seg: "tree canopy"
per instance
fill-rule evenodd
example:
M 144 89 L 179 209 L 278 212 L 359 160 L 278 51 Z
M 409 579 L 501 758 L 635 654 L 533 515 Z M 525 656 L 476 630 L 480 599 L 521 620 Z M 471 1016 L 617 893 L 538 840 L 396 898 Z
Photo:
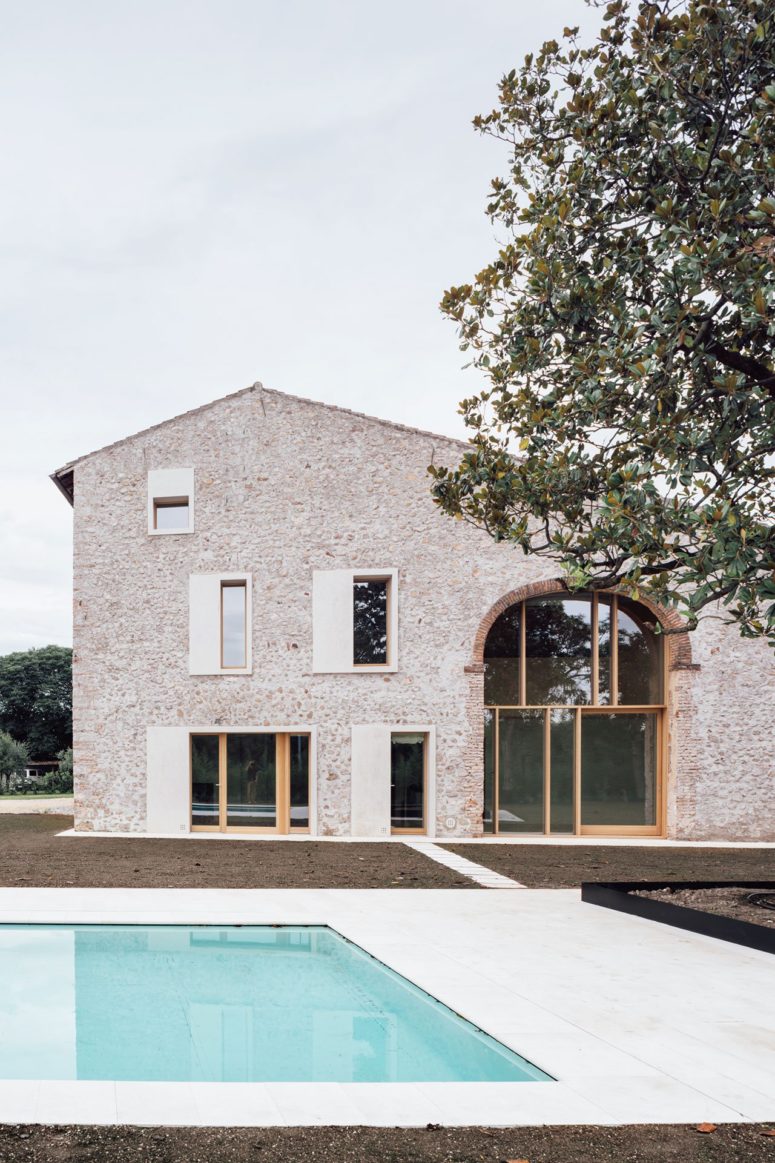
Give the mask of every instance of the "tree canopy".
M 51 645 L 46 647 L 0 656 L 0 730 L 25 743 L 32 759 L 51 759 L 72 745 L 72 651 L 68 648 Z
M 458 325 L 462 347 L 486 377 L 486 388 L 460 405 L 473 445 L 458 466 L 431 466 L 434 499 L 444 511 L 474 523 L 525 551 L 559 562 L 570 589 L 620 588 L 680 608 L 691 627 L 717 603 L 744 636 L 767 636 L 775 645 L 775 312 L 775 14 L 770 0 L 642 0 L 607 4 L 597 39 L 585 47 L 571 28 L 501 79 L 498 108 L 473 122 L 481 132 L 504 141 L 510 159 L 506 175 L 493 181 L 487 212 L 501 235 L 497 256 L 470 282 L 447 291 L 441 310 Z

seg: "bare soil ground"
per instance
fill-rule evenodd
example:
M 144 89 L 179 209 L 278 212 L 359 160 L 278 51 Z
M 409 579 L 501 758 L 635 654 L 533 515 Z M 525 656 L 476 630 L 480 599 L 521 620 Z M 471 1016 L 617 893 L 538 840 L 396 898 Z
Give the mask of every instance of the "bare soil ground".
M 461 845 L 443 844 L 446 849 L 519 881 L 530 888 L 559 888 L 578 887 L 583 881 L 674 880 L 760 880 L 775 879 L 775 848 L 745 849 L 664 847 L 627 847 L 580 845 L 515 845 L 486 843 Z
M 410 1130 L 390 1128 L 323 1128 L 219 1129 L 177 1128 L 0 1126 L 0 1163 L 131 1163 L 344 1163 L 600 1163 L 771 1163 L 775 1155 L 775 1140 L 763 1125 L 721 1125 L 708 1134 L 689 1126 L 662 1126 L 492 1129 L 472 1128 Z
M 734 888 L 684 889 L 680 888 L 669 888 L 657 890 L 638 891 L 635 895 L 744 921 L 770 928 L 775 928 L 775 910 L 760 907 L 749 901 L 749 896 L 758 890 Z M 775 880 L 774 878 L 771 896 L 775 903 Z
M 475 884 L 402 844 L 264 841 L 240 841 L 78 838 L 57 837 L 57 833 L 72 826 L 71 817 L 51 815 L 0 816 L 0 886 L 33 887 L 97 887 L 364 888 L 471 888 L 483 892 Z

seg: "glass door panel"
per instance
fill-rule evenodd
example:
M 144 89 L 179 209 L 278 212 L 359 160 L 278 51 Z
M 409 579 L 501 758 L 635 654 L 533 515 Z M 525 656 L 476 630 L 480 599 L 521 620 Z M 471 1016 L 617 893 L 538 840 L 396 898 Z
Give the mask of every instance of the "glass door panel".
M 498 736 L 498 832 L 544 832 L 544 712 L 540 710 L 500 709 Z
M 309 829 L 309 773 L 310 739 L 309 735 L 290 735 L 289 740 L 290 753 L 289 766 L 290 799 L 289 812 L 289 829 Z
M 495 736 L 496 710 L 489 708 L 485 708 L 484 715 L 484 793 L 483 816 L 483 832 L 488 834 L 495 832 L 495 805 Z
M 191 738 L 191 773 L 192 785 L 191 808 L 191 826 L 196 827 L 208 827 L 219 828 L 219 735 L 198 735 Z
M 550 832 L 554 834 L 574 833 L 574 757 L 575 713 L 572 709 L 558 709 L 550 711 L 550 762 L 549 766 L 550 786 Z
M 227 827 L 258 827 L 275 828 L 277 824 L 277 753 L 276 736 L 272 734 L 229 734 L 227 738 L 226 762 L 227 766 Z
M 581 714 L 581 827 L 654 827 L 657 823 L 658 714 L 654 713 L 620 713 L 614 714 Z
M 420 733 L 393 733 L 391 737 L 391 830 L 420 832 L 424 830 L 425 768 L 425 735 Z

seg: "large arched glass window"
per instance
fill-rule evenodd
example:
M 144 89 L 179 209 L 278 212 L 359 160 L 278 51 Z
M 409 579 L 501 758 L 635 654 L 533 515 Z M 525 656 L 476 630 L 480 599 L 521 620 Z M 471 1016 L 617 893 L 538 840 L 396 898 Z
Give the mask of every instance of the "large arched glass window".
M 489 832 L 557 833 L 588 834 L 599 832 L 657 834 L 660 830 L 659 794 L 664 674 L 662 639 L 656 632 L 656 619 L 647 609 L 622 596 L 610 594 L 558 594 L 519 602 L 502 613 L 489 630 L 484 652 L 485 750 L 484 831 Z

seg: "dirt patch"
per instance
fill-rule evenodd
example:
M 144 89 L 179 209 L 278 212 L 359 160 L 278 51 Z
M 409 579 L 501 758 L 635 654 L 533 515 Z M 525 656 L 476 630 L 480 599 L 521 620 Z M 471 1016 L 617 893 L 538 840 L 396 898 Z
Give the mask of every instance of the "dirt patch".
M 412 1130 L 389 1128 L 280 1128 L 240 1129 L 0 1126 L 0 1163 L 105 1163 L 225 1163 L 299 1163 L 304 1160 L 325 1163 L 502 1163 L 527 1160 L 531 1163 L 707 1163 L 772 1163 L 775 1139 L 766 1135 L 764 1125 L 720 1125 L 712 1133 L 701 1133 L 691 1126 L 594 1127 L 493 1129 L 467 1128 Z
M 335 843 L 315 841 L 240 841 L 79 838 L 57 837 L 57 833 L 72 826 L 71 817 L 50 815 L 0 816 L 0 886 L 35 887 L 372 888 L 470 888 L 480 891 L 474 883 L 400 843 Z
M 741 849 L 666 847 L 616 847 L 584 845 L 526 845 L 485 843 L 460 845 L 443 844 L 446 849 L 519 881 L 531 888 L 557 888 L 578 887 L 582 881 L 682 880 L 687 881 L 775 880 L 775 848 Z
M 634 895 L 702 911 L 775 929 L 775 909 L 761 908 L 748 899 L 766 891 L 738 888 L 716 888 L 694 889 L 670 887 L 661 889 L 633 891 Z M 775 883 L 769 895 L 775 905 Z

